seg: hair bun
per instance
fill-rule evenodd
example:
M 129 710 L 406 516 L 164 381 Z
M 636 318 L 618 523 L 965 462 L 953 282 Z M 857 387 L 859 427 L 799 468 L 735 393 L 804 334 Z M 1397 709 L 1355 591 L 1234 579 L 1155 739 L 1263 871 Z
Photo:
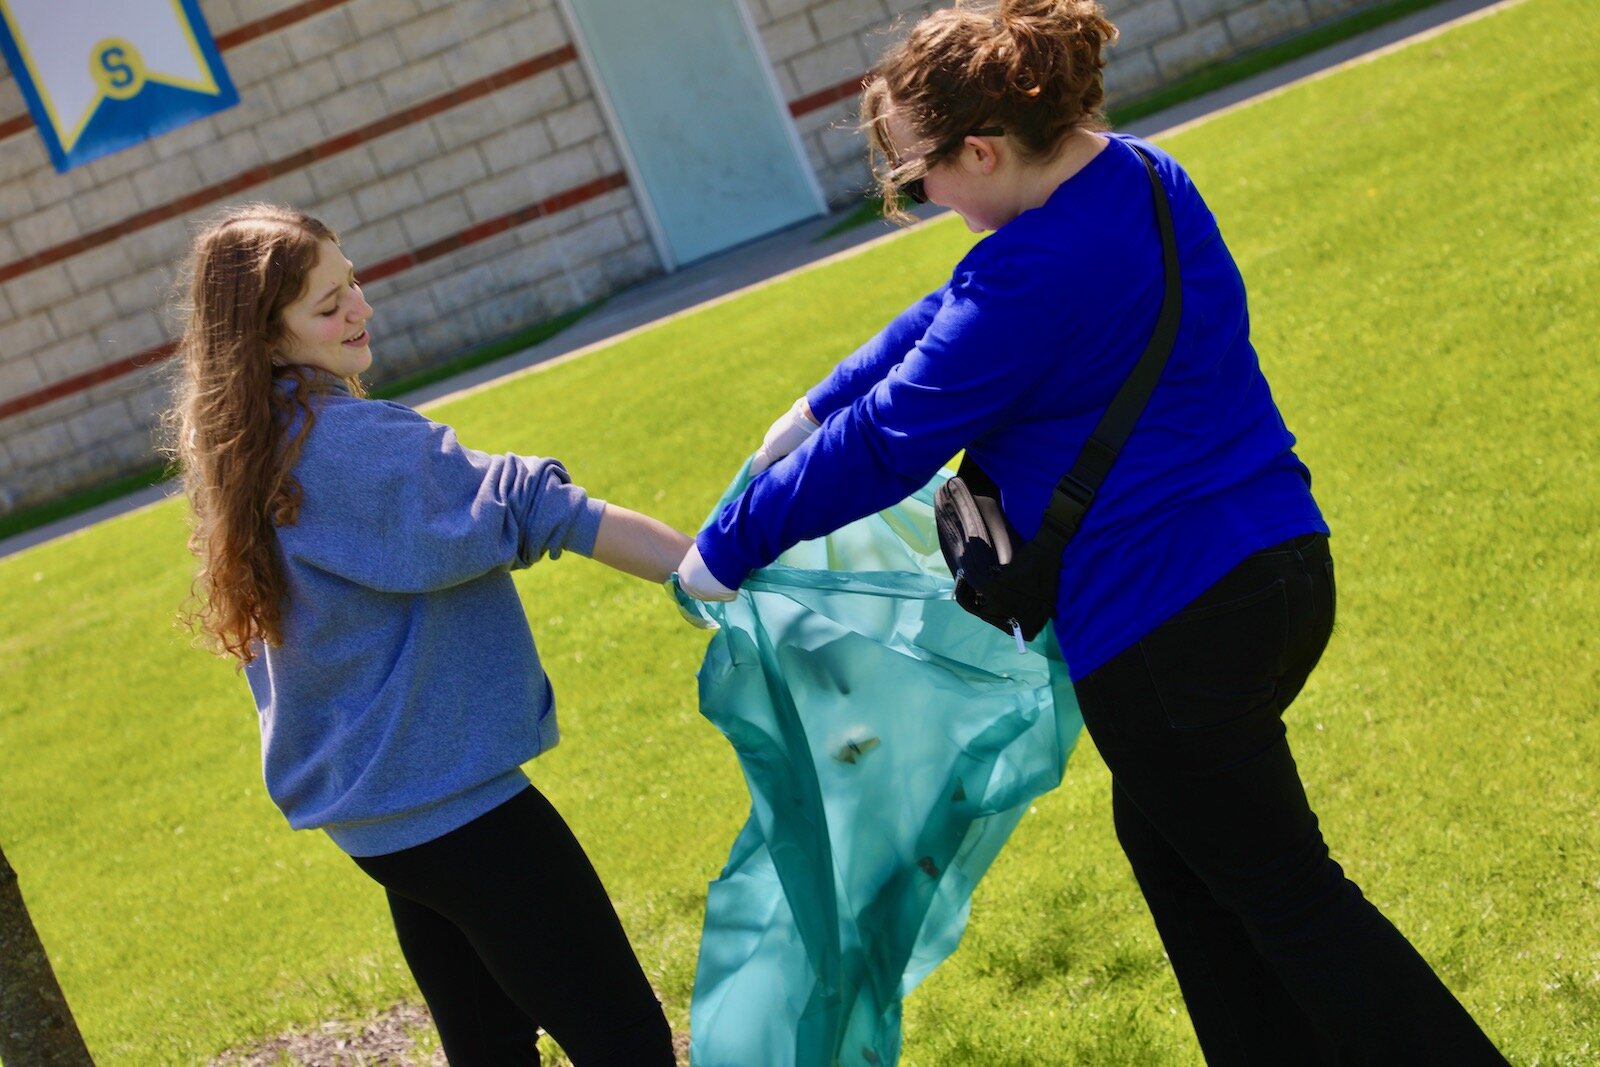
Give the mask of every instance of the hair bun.
M 891 110 L 902 116 L 919 138 L 929 167 L 973 129 L 996 125 L 1003 127 L 1027 160 L 1049 159 L 1073 128 L 1104 129 L 1103 50 L 1118 34 L 1096 0 L 1004 0 L 996 6 L 979 11 L 959 6 L 933 12 L 915 24 L 906 39 L 887 52 L 863 92 L 861 118 L 875 148 L 892 165 L 878 174 L 886 205 L 897 203 L 894 178 L 910 176 L 896 171 L 895 146 L 888 144 L 884 121 Z

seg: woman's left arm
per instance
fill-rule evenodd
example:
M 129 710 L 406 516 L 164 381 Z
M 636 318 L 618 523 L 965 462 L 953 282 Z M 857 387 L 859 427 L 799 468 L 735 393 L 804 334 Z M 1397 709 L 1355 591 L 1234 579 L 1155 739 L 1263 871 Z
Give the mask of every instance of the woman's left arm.
M 482 452 L 462 446 L 452 429 L 399 404 L 348 398 L 322 407 L 296 469 L 305 496 L 297 523 L 279 535 L 285 552 L 312 566 L 376 590 L 401 593 L 426 592 L 458 585 L 496 569 L 526 567 L 547 554 L 554 557 L 567 549 L 588 556 L 606 506 L 575 485 L 560 462 L 547 458 Z
M 904 360 L 918 341 L 928 330 L 944 302 L 949 286 L 945 285 L 925 296 L 905 309 L 875 336 L 837 364 L 825 379 L 807 391 L 804 398 L 815 422 L 819 423 L 836 411 L 854 402 L 883 380 L 894 366 Z
M 883 379 L 894 365 L 901 361 L 930 325 L 943 301 L 947 285 L 926 296 L 902 312 L 874 337 L 836 365 L 827 377 L 809 390 L 772 424 L 753 457 L 750 472 L 752 476 L 762 473 L 774 463 L 790 454 L 816 430 L 821 421 L 834 411 L 853 402 Z

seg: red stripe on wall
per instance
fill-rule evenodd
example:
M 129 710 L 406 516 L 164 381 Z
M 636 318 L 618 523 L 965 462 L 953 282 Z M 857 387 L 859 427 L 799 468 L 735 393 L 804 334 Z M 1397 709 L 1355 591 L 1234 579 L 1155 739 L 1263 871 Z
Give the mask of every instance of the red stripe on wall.
M 829 88 L 813 93 L 790 102 L 789 109 L 794 118 L 859 94 L 870 76 L 870 71 Z
M 176 342 L 167 342 L 152 349 L 48 386 L 40 390 L 0 404 L 0 420 L 84 390 L 102 382 L 120 377 L 135 370 L 160 362 L 172 355 L 176 348 Z
M 471 101 L 575 59 L 576 50 L 570 45 L 532 58 L 436 97 L 278 160 L 266 163 L 170 202 L 143 211 L 101 229 L 0 266 L 0 283 L 113 241 L 121 236 L 189 213 L 197 209 L 393 131 L 427 119 L 464 102 Z
M 219 50 L 227 50 L 348 2 L 350 0 L 306 0 L 301 3 L 259 20 L 241 26 L 215 37 L 215 42 Z
M 460 232 L 417 249 L 358 269 L 364 283 L 385 278 L 541 217 L 553 215 L 628 184 L 626 176 L 619 171 L 570 189 L 513 212 L 478 223 Z
M 399 273 L 537 218 L 555 214 L 626 185 L 628 180 L 622 172 L 616 172 L 553 195 L 521 209 L 477 224 L 451 236 L 375 264 L 359 267 L 363 282 L 370 283 Z M 177 342 L 169 341 L 151 349 L 0 404 L 0 419 L 16 415 L 162 361 L 174 354 Z

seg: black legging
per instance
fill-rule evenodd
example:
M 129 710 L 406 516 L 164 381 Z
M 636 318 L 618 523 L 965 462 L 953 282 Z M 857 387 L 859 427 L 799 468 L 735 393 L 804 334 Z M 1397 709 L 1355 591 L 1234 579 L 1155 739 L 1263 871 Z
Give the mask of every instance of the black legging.
M 1324 650 L 1334 619 L 1333 565 L 1325 537 L 1311 534 L 1252 556 L 1176 616 L 1075 685 L 1086 727 L 1112 774 L 1115 827 L 1166 947 L 1207 1062 L 1214 1065 L 1339 1064 L 1474 1067 L 1506 1063 L 1426 962 L 1331 859 L 1303 790 L 1281 718 Z
M 540 1063 L 536 1043 L 539 1027 L 551 1034 L 577 1067 L 670 1067 L 675 1063 L 670 1031 L 659 1002 L 639 964 L 596 872 L 557 810 L 532 786 L 501 806 L 439 839 L 395 853 L 355 859 L 359 867 L 386 889 L 400 946 L 431 1012 L 451 1067 Z

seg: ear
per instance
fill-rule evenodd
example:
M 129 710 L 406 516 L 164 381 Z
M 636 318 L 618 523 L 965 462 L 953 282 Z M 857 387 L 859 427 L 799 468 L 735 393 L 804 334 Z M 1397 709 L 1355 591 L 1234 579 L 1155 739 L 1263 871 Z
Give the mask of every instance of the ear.
M 985 176 L 992 174 L 1000 165 L 999 150 L 995 142 L 1000 139 L 972 136 L 968 136 L 963 143 L 962 162 L 978 173 Z

